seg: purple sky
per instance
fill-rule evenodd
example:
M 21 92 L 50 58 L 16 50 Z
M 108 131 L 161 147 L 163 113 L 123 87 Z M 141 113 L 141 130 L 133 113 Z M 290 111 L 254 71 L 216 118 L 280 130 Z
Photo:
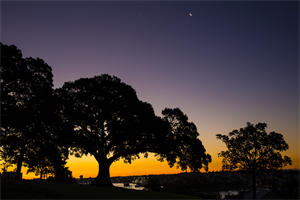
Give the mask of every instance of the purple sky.
M 299 161 L 299 155 L 292 153 L 299 151 L 298 107 L 299 99 L 299 2 L 281 2 L 179 2 L 101 2 L 94 1 L 90 2 L 2 2 L 2 43 L 13 44 L 20 48 L 25 56 L 39 57 L 45 60 L 53 69 L 55 87 L 60 87 L 64 82 L 84 77 L 90 77 L 106 73 L 117 76 L 135 88 L 140 99 L 147 101 L 152 104 L 157 114 L 165 107 L 180 107 L 198 127 L 203 142 L 208 152 L 215 156 L 222 146 L 215 136 L 219 133 L 227 133 L 233 129 L 245 126 L 247 121 L 254 122 L 263 121 L 269 123 L 270 130 L 282 132 L 290 145 L 290 153 Z M 187 15 L 192 11 L 192 16 Z

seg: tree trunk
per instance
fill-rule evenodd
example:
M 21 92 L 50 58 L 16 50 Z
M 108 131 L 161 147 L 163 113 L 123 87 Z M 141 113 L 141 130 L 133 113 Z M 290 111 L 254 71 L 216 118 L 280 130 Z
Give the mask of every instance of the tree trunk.
M 253 170 L 252 177 L 252 185 L 253 195 L 253 199 L 256 199 L 256 170 Z
M 92 184 L 94 185 L 107 187 L 111 187 L 112 185 L 111 181 L 110 176 L 109 170 L 111 162 L 110 164 L 107 159 L 96 159 L 98 163 L 99 168 L 97 177 L 95 179 Z
M 20 180 L 21 178 L 21 171 L 24 155 L 24 151 L 25 150 L 21 149 L 20 154 L 17 161 L 16 178 L 15 176 L 16 180 Z

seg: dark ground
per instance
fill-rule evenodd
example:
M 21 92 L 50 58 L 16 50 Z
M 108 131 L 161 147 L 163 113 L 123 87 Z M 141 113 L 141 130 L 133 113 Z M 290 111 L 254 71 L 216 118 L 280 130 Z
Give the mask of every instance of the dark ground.
M 99 187 L 88 185 L 83 185 L 68 183 L 64 183 L 33 181 L 11 181 L 1 182 L 1 199 L 41 199 L 63 198 L 64 199 L 68 198 L 75 199 L 86 199 L 90 198 L 105 199 L 118 199 L 122 198 L 131 199 L 181 199 L 181 198 L 185 199 L 196 198 L 187 195 L 173 194 L 172 193 L 158 192 L 138 191 L 119 188 L 115 187 L 109 188 Z
M 126 183 L 132 182 L 143 177 L 146 183 L 144 186 L 151 191 L 139 191 L 120 188 L 115 187 L 111 188 L 106 188 L 87 185 L 81 185 L 73 183 L 59 183 L 52 181 L 22 180 L 24 181 L 1 181 L 1 199 L 6 198 L 30 199 L 53 198 L 74 198 L 78 199 L 99 198 L 122 199 L 120 198 L 135 199 L 177 199 L 182 198 L 187 199 L 191 198 L 206 199 L 220 199 L 219 192 L 231 190 L 245 190 L 237 196 L 231 196 L 226 198 L 248 199 L 252 197 L 251 186 L 251 178 L 246 174 L 242 172 L 212 172 L 208 173 L 186 173 L 166 175 L 133 176 L 129 177 L 113 177 L 111 181 Z M 257 189 L 259 198 L 264 199 L 300 199 L 299 190 L 300 170 L 281 170 L 271 174 L 260 174 L 257 180 Z

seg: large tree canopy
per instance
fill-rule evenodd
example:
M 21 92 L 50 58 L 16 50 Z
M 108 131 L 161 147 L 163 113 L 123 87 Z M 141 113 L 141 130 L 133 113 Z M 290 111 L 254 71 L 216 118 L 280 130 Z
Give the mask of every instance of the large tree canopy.
M 62 107 L 64 117 L 66 122 L 72 123 L 74 130 L 74 146 L 79 154 L 89 154 L 93 155 L 99 164 L 99 172 L 95 183 L 102 185 L 110 185 L 109 170 L 110 164 L 121 157 L 129 162 L 141 152 L 145 152 L 150 149 L 151 140 L 157 140 L 154 127 L 159 126 L 164 123 L 159 123 L 159 118 L 155 117 L 153 110 L 150 104 L 139 101 L 133 88 L 122 82 L 116 77 L 112 77 L 108 75 L 104 75 L 91 78 L 84 78 L 71 82 L 66 82 L 62 88 L 57 90 L 58 95 L 60 95 L 63 102 Z
M 207 164 L 210 158 L 202 160 L 203 153 L 205 150 L 199 141 L 193 141 L 197 135 L 192 124 L 188 124 L 183 130 L 179 130 L 171 131 L 172 128 L 168 120 L 163 120 L 159 117 L 155 116 L 152 106 L 139 100 L 134 89 L 130 86 L 122 82 L 119 78 L 107 75 L 103 75 L 92 78 L 84 78 L 71 82 L 65 83 L 63 87 L 57 90 L 57 94 L 61 96 L 63 103 L 62 109 L 65 121 L 73 124 L 74 132 L 73 138 L 75 150 L 80 155 L 89 153 L 95 157 L 99 165 L 99 171 L 95 183 L 99 185 L 111 185 L 109 174 L 109 168 L 111 163 L 121 158 L 128 162 L 137 157 L 141 153 L 153 152 L 160 156 L 160 160 L 167 159 L 172 167 L 176 161 L 184 169 L 190 165 L 193 171 L 202 167 L 202 163 Z M 178 136 L 181 134 L 189 134 L 186 136 Z M 184 156 L 190 156 L 188 159 Z
M 287 165 L 291 165 L 291 159 L 287 156 L 282 156 L 280 152 L 288 150 L 288 145 L 285 141 L 282 134 L 274 132 L 267 133 L 265 129 L 266 129 L 267 125 L 266 123 L 259 123 L 255 125 L 247 122 L 247 126 L 238 130 L 234 130 L 227 135 L 218 134 L 217 138 L 221 140 L 226 144 L 227 150 L 219 152 L 219 156 L 223 158 L 223 170 L 236 170 L 234 169 L 244 170 L 252 173 L 253 183 L 253 193 L 255 198 L 256 190 L 256 174 L 258 171 L 267 170 L 278 169 L 283 167 Z
M 17 174 L 20 174 L 23 162 L 30 168 L 36 168 L 40 163 L 45 161 L 49 155 L 55 151 L 63 157 L 61 149 L 57 145 L 57 136 L 55 131 L 58 120 L 57 98 L 53 96 L 52 72 L 51 67 L 45 63 L 42 59 L 27 58 L 23 58 L 21 51 L 14 46 L 10 46 L 0 43 L 1 47 L 1 79 L 0 77 L 1 88 L 1 158 L 10 163 L 17 164 Z M 56 155 L 52 157 L 59 158 Z M 48 145 L 51 143 L 56 145 Z M 67 153 L 63 154 L 67 156 Z

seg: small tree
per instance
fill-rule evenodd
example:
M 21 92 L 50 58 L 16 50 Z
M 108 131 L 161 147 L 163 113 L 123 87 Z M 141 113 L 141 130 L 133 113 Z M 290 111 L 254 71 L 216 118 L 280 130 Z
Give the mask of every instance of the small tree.
M 285 141 L 282 134 L 274 132 L 267 133 L 265 129 L 266 129 L 267 125 L 266 123 L 258 123 L 255 125 L 248 122 L 246 127 L 242 128 L 239 130 L 234 130 L 227 135 L 218 134 L 217 138 L 221 140 L 226 144 L 227 150 L 219 152 L 219 157 L 223 157 L 222 166 L 222 170 L 244 170 L 252 174 L 253 198 L 256 198 L 256 177 L 258 171 L 266 170 L 279 169 L 287 165 L 291 165 L 291 159 L 287 156 L 282 156 L 280 152 L 288 150 L 288 145 Z

